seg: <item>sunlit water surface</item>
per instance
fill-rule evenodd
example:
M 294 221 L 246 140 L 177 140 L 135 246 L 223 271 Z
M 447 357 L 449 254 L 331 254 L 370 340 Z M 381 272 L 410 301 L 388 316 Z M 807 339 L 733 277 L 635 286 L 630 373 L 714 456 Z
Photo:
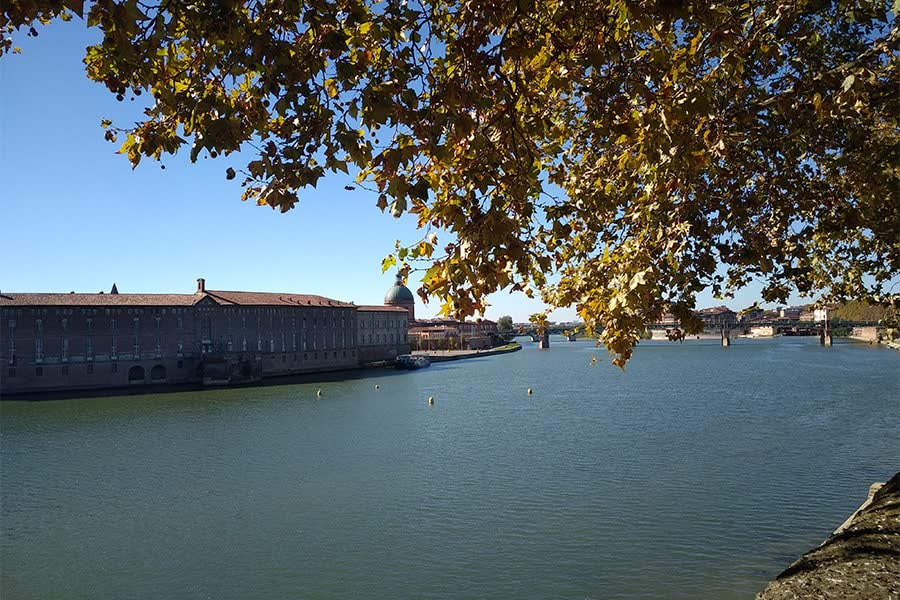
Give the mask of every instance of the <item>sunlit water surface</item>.
M 7 599 L 94 598 L 323 598 L 441 598 L 748 599 L 804 551 L 819 543 L 861 503 L 871 482 L 886 479 L 900 468 L 900 354 L 854 343 L 822 348 L 809 339 L 738 341 L 727 350 L 713 343 L 642 343 L 625 373 L 603 363 L 607 356 L 589 343 L 555 339 L 547 352 L 527 342 L 524 351 L 503 356 L 435 365 L 417 372 L 369 372 L 357 378 L 249 388 L 32 402 L 4 402 L 0 407 L 0 486 L 2 542 L 0 598 Z M 592 352 L 601 364 L 589 366 Z

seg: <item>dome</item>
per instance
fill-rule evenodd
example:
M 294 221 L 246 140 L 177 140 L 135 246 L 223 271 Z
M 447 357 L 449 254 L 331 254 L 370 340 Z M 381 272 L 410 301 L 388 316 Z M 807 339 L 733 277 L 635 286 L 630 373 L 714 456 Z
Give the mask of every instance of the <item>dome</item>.
M 385 293 L 384 302 L 387 305 L 414 303 L 414 297 L 411 291 L 404 285 L 402 276 L 398 273 L 395 284 Z

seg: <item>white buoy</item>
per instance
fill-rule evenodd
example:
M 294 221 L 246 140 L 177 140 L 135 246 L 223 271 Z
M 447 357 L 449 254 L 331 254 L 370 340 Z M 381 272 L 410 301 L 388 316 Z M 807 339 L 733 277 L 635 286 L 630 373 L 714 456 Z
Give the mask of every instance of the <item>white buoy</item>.
M 322 396 L 322 390 L 320 389 L 318 389 L 316 394 L 318 398 Z
M 528 395 L 532 395 L 533 391 L 532 392 L 532 388 L 528 388 L 527 393 Z
M 375 389 L 379 389 L 379 385 L 377 384 L 375 384 L 374 387 Z
M 429 405 L 433 405 L 434 403 L 434 398 L 431 396 L 429 396 L 428 401 Z

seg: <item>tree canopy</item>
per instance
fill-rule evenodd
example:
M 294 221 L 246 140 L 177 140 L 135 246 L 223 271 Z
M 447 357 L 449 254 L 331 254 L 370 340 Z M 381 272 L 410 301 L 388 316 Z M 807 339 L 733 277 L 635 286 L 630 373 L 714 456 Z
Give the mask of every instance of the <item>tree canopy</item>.
M 784 301 L 792 289 L 833 299 L 882 297 L 900 269 L 900 200 L 898 196 L 898 70 L 900 43 L 895 11 L 885 1 L 771 0 L 486 0 L 479 2 L 408 0 L 7 0 L 2 7 L 0 52 L 10 53 L 17 34 L 38 35 L 37 24 L 77 14 L 104 36 L 84 57 L 88 76 L 118 96 L 148 94 L 152 100 L 135 125 L 105 123 L 106 135 L 135 166 L 144 158 L 187 151 L 191 160 L 243 150 L 250 158 L 239 174 L 229 168 L 225 176 L 243 180 L 243 198 L 284 211 L 294 206 L 303 190 L 331 172 L 348 172 L 378 194 L 377 206 L 394 214 L 415 213 L 423 239 L 385 259 L 386 268 L 399 262 L 404 274 L 424 263 L 420 296 L 441 298 L 443 313 L 462 316 L 482 311 L 488 293 L 507 288 L 540 295 L 552 306 L 573 306 L 623 366 L 644 327 L 669 310 L 689 329 L 700 325 L 692 316 L 696 294 L 705 288 L 723 296 L 753 280 L 762 281 L 765 301 Z

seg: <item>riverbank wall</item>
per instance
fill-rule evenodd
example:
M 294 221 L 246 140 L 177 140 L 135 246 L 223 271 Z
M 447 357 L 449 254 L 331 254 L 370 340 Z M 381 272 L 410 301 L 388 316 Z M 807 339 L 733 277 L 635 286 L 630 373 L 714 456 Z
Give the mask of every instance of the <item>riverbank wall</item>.
M 443 351 L 439 350 L 429 351 L 415 351 L 412 355 L 419 356 L 426 356 L 433 362 L 443 362 L 491 356 L 509 353 L 518 351 L 523 348 L 520 344 L 515 342 L 491 349 L 475 350 L 457 350 Z
M 853 327 L 848 337 L 851 339 L 871 343 L 875 343 L 879 342 L 883 335 L 883 328 L 875 326 L 861 326 L 861 327 Z
M 801 598 L 867 600 L 900 598 L 900 473 L 896 473 L 888 482 L 871 486 L 868 498 L 831 536 L 818 547 L 807 553 L 789 567 L 756 596 L 756 600 L 784 600 Z

